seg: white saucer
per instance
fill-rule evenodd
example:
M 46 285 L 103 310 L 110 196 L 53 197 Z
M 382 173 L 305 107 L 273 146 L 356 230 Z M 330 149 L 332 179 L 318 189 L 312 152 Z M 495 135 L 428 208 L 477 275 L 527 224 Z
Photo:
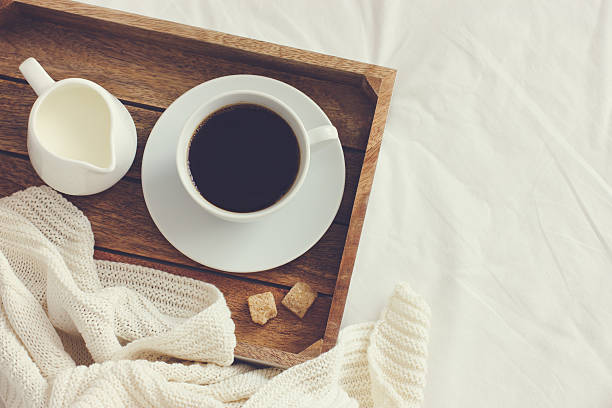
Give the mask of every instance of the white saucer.
M 265 92 L 284 101 L 299 115 L 307 130 L 331 123 L 323 111 L 307 96 L 291 86 L 279 81 L 265 77 L 249 75 L 234 75 L 215 79 L 194 87 L 175 100 L 160 117 L 151 132 L 145 148 L 142 164 L 142 184 L 145 201 L 152 218 L 161 232 L 172 245 L 186 256 L 208 267 L 229 272 L 255 272 L 274 268 L 289 262 L 303 254 L 319 240 L 332 223 L 340 204 L 344 189 L 345 171 L 343 151 L 339 140 L 327 142 L 312 151 L 309 173 L 297 195 L 280 210 L 258 221 L 250 223 L 233 223 L 218 219 L 206 212 L 190 198 L 179 180 L 175 163 L 175 153 L 180 132 L 185 121 L 202 102 L 218 94 L 234 90 L 253 90 Z

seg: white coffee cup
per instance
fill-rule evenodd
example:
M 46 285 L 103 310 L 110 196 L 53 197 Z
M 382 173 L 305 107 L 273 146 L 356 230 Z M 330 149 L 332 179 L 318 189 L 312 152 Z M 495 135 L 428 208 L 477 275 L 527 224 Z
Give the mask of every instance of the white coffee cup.
M 185 189 L 192 199 L 206 211 L 217 218 L 233 222 L 249 222 L 271 214 L 280 209 L 294 198 L 304 182 L 310 165 L 311 147 L 323 142 L 336 139 L 338 135 L 336 128 L 330 124 L 307 130 L 297 114 L 286 104 L 277 98 L 261 92 L 253 91 L 231 91 L 218 96 L 206 102 L 195 110 L 185 123 L 181 132 L 176 153 L 176 164 L 179 177 Z M 200 193 L 193 183 L 189 167 L 188 157 L 190 141 L 198 127 L 208 116 L 221 109 L 228 106 L 242 103 L 259 105 L 276 113 L 288 123 L 297 139 L 300 155 L 300 163 L 296 178 L 292 186 L 284 196 L 272 205 L 257 211 L 245 213 L 232 212 L 218 207 L 208 201 Z

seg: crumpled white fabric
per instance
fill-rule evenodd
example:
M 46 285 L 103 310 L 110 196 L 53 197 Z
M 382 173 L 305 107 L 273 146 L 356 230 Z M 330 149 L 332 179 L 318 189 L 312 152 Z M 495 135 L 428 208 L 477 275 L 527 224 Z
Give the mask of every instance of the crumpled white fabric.
M 426 407 L 609 407 L 612 403 L 612 342 L 608 341 L 612 318 L 611 194 L 612 164 L 611 118 L 612 12 L 609 0 L 530 1 L 526 0 L 356 0 L 275 2 L 244 0 L 86 0 L 90 3 L 397 68 L 398 75 L 344 319 L 345 324 L 374 319 L 397 280 L 407 280 L 426 297 L 436 317 L 432 330 L 431 356 Z
M 222 293 L 214 285 L 135 265 L 93 260 L 94 239 L 88 219 L 63 197 L 48 186 L 30 188 L 0 199 L 0 400 L 10 408 L 126 407 L 161 408 L 188 407 L 230 407 L 259 408 L 280 406 L 293 408 L 420 407 L 424 390 L 430 313 L 426 303 L 405 283 L 399 284 L 377 323 L 356 324 L 342 331 L 336 347 L 316 358 L 285 371 L 233 363 L 235 345 L 234 324 Z

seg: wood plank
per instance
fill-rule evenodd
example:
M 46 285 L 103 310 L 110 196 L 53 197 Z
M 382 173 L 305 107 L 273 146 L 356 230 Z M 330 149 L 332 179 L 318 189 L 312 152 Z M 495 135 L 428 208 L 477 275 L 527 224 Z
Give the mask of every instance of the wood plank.
M 26 155 L 27 151 L 26 139 L 29 111 L 37 96 L 27 84 L 0 79 L 0 95 L 4 95 L 0 103 L 0 108 L 4 114 L 0 116 L 0 150 Z M 346 178 L 345 189 L 339 210 L 335 218 L 335 222 L 348 226 L 362 164 L 365 153 L 351 149 L 344 149 Z M 133 164 L 127 174 L 130 178 L 140 179 L 141 163 L 145 145 L 151 130 L 161 113 L 140 107 L 126 106 L 132 116 L 137 130 L 137 153 Z
M 290 353 L 299 353 L 323 336 L 331 301 L 329 296 L 319 296 L 305 317 L 300 320 L 279 303 L 288 290 L 256 282 L 242 281 L 238 282 L 236 278 L 221 274 L 172 266 L 149 261 L 127 255 L 120 255 L 97 249 L 94 254 L 94 258 L 118 262 L 140 265 L 207 282 L 216 286 L 224 295 L 236 326 L 235 330 L 237 342 L 260 346 L 271 347 Z M 271 291 L 277 301 L 278 316 L 263 326 L 257 325 L 251 321 L 247 303 L 247 299 L 249 295 Z
M 310 355 L 297 354 L 293 353 L 288 353 L 282 350 L 277 349 L 264 346 L 258 346 L 242 342 L 237 344 L 235 351 L 236 358 L 252 363 L 259 364 L 263 364 L 267 366 L 272 366 L 280 368 L 287 368 L 304 362 L 314 357 Z
M 0 26 L 7 26 L 17 19 L 17 6 L 13 4 L 12 0 L 0 0 Z
M 104 192 L 91 196 L 66 196 L 69 200 L 82 210 L 91 222 L 97 246 L 109 249 L 188 266 L 205 269 L 199 264 L 184 256 L 168 243 L 153 223 L 146 208 L 140 183 L 123 180 Z M 268 271 L 239 276 L 289 287 L 301 280 L 306 282 L 319 292 L 332 295 L 342 254 L 343 243 L 346 237 L 347 227 L 334 223 L 320 241 L 308 252 L 290 263 Z M 43 184 L 27 159 L 0 153 L 0 195 L 5 196 L 29 186 Z
M 283 81 L 297 88 L 313 99 L 326 113 L 338 130 L 342 145 L 365 151 L 375 105 L 360 86 L 354 86 L 307 77 L 285 72 L 212 57 L 169 47 L 153 41 L 136 40 L 121 36 L 79 30 L 44 21 L 24 19 L 10 29 L 0 28 L 0 46 L 3 50 L 0 60 L 0 74 L 22 78 L 18 65 L 28 57 L 34 56 L 55 80 L 71 77 L 83 77 L 97 82 L 119 98 L 162 108 L 166 107 L 185 91 L 205 81 L 221 76 L 235 74 L 250 74 L 263 75 Z
M 302 356 L 315 357 L 321 354 L 322 349 L 323 339 L 320 339 L 315 342 L 299 353 Z
M 362 169 L 346 241 L 344 247 L 344 251 L 336 284 L 332 304 L 323 342 L 322 352 L 329 350 L 336 342 L 339 332 L 353 269 L 366 211 L 375 171 L 392 94 L 393 86 L 395 79 L 395 73 L 391 73 L 388 77 L 384 78 L 374 89 L 379 97 L 374 121 L 372 125 L 372 132 L 370 136 Z
M 137 15 L 120 11 L 62 0 L 19 0 L 15 2 L 21 12 L 28 15 L 41 18 L 84 29 L 94 28 L 100 31 L 137 39 L 153 40 L 157 42 L 207 55 L 241 62 L 251 65 L 257 65 L 285 70 L 289 68 L 299 74 L 341 83 L 354 84 L 361 84 L 363 77 L 376 78 L 383 78 L 395 72 L 394 69 L 346 59 L 338 57 L 229 34 Z

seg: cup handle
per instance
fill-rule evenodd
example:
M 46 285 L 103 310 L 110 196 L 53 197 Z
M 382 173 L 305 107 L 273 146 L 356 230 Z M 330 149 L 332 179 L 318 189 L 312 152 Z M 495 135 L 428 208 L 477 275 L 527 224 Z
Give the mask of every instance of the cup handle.
M 40 95 L 53 85 L 55 82 L 38 62 L 35 58 L 31 57 L 23 62 L 19 67 L 19 69 L 25 78 L 37 95 Z
M 338 138 L 338 134 L 337 130 L 334 126 L 330 125 L 324 125 L 312 129 L 307 131 L 309 143 L 311 148 L 317 146 L 326 141 L 336 139 Z

